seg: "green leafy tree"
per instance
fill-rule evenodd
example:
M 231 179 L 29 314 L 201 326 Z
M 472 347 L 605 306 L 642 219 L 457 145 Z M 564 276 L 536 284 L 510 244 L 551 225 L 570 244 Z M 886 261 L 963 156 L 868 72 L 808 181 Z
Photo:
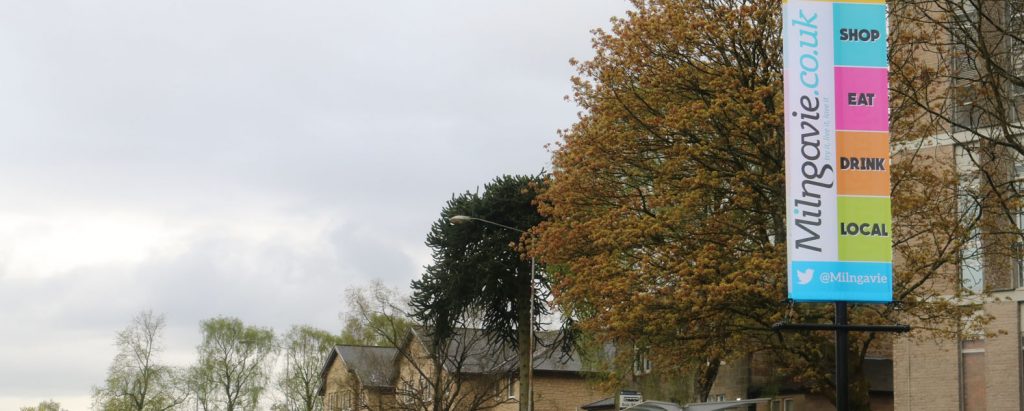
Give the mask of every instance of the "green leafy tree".
M 212 411 L 217 409 L 216 399 L 217 389 L 210 374 L 212 370 L 197 364 L 188 368 L 185 375 L 185 386 L 193 400 L 195 410 Z
M 393 347 L 398 347 L 408 335 L 409 330 L 415 325 L 409 312 L 409 298 L 399 290 L 389 287 L 378 281 L 373 281 L 369 286 L 348 288 L 345 292 L 348 311 L 344 314 L 345 326 L 341 331 L 342 344 Z
M 282 345 L 285 364 L 285 368 L 278 378 L 277 384 L 284 398 L 282 402 L 277 405 L 282 409 L 293 410 L 314 411 L 323 410 L 323 405 L 317 393 L 320 383 L 320 371 L 327 353 L 342 341 L 337 335 L 309 326 L 294 326 L 283 338 Z
M 65 409 L 61 408 L 60 403 L 50 400 L 48 401 L 41 401 L 37 406 L 21 407 L 19 411 L 68 411 Z
M 531 283 L 531 260 L 523 255 L 525 237 L 524 232 L 542 221 L 533 201 L 544 186 L 544 176 L 502 176 L 485 185 L 483 194 L 466 192 L 449 200 L 428 234 L 426 244 L 432 249 L 433 263 L 428 266 L 422 278 L 412 283 L 412 303 L 414 318 L 433 331 L 435 342 L 447 341 L 470 314 L 478 315 L 481 327 L 494 342 L 514 347 L 518 350 L 520 392 L 529 393 L 530 324 L 532 320 L 549 312 L 545 303 L 548 281 L 542 269 L 537 272 L 535 283 Z M 477 221 L 456 225 L 450 219 L 458 214 L 494 222 L 512 229 Z M 520 410 L 529 408 L 529 401 L 521 401 Z
M 276 350 L 274 334 L 271 329 L 245 325 L 241 320 L 234 318 L 218 317 L 201 322 L 202 342 L 197 348 L 199 360 L 194 376 L 201 380 L 196 382 L 207 389 L 212 385 L 213 389 L 208 403 L 219 405 L 224 411 L 253 410 L 258 407 L 260 399 L 270 379 L 272 360 Z
M 346 290 L 346 299 L 349 306 L 349 312 L 344 315 L 345 324 L 341 332 L 341 344 L 397 347 L 406 336 L 414 324 L 409 315 L 408 298 L 397 290 L 387 287 L 378 281 L 374 281 L 371 285 L 365 288 L 353 288 Z
M 134 317 L 130 325 L 118 333 L 115 341 L 118 351 L 108 371 L 105 386 L 93 388 L 94 408 L 100 410 L 123 411 L 161 411 L 173 409 L 184 402 L 188 396 L 186 391 L 182 390 L 180 383 L 181 371 L 160 363 L 158 357 L 163 348 L 161 344 L 162 331 L 165 326 L 165 318 L 161 315 L 155 315 L 150 311 L 145 311 Z

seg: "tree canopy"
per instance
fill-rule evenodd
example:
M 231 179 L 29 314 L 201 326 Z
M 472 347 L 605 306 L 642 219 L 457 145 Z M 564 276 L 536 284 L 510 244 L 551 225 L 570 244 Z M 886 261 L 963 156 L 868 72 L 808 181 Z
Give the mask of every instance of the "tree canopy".
M 48 401 L 42 401 L 36 406 L 20 407 L 20 411 L 68 411 L 62 408 L 60 404 L 61 403 L 50 400 Z
M 367 345 L 379 347 L 399 347 L 415 323 L 410 319 L 409 306 L 409 297 L 397 289 L 388 287 L 379 281 L 373 281 L 369 286 L 345 289 L 345 299 L 348 304 L 349 311 L 343 315 L 346 324 L 341 330 L 341 343 L 353 345 Z
M 108 371 L 105 385 L 94 388 L 94 408 L 99 410 L 120 411 L 164 411 L 173 409 L 184 402 L 188 395 L 180 384 L 181 371 L 159 361 L 159 355 L 162 351 L 162 331 L 166 322 L 162 315 L 155 315 L 150 311 L 145 311 L 134 317 L 130 325 L 118 333 L 115 341 L 118 351 Z
M 329 352 L 337 345 L 341 343 L 341 338 L 329 332 L 305 325 L 293 327 L 283 336 L 281 344 L 285 361 L 285 366 L 278 378 L 277 383 L 284 400 L 278 403 L 283 409 L 301 411 L 318 411 L 323 409 L 323 405 L 317 391 L 321 383 L 320 376 L 324 360 Z
M 531 261 L 523 256 L 521 242 L 524 232 L 542 220 L 532 201 L 545 183 L 542 176 L 502 176 L 485 185 L 483 193 L 464 192 L 448 201 L 427 237 L 426 243 L 432 251 L 433 261 L 420 279 L 413 281 L 412 307 L 415 318 L 442 335 L 448 335 L 453 328 L 461 324 L 460 318 L 471 310 L 479 311 L 482 327 L 497 339 L 512 346 L 518 346 L 519 312 L 529 312 L 531 284 Z M 543 272 L 538 271 L 537 282 L 539 292 L 534 295 L 535 315 L 546 313 L 546 307 L 543 301 L 546 278 Z M 493 222 L 513 229 L 477 221 L 455 224 L 450 219 L 458 214 Z
M 521 392 L 529 392 L 530 326 L 533 318 L 549 313 L 546 302 L 548 280 L 543 270 L 537 269 L 535 282 L 531 283 L 532 262 L 523 253 L 528 236 L 524 233 L 542 221 L 533 200 L 544 187 L 545 176 L 502 176 L 485 185 L 482 193 L 464 192 L 448 201 L 427 237 L 426 243 L 432 250 L 433 262 L 427 266 L 423 276 L 412 283 L 413 294 L 411 301 L 414 318 L 432 331 L 434 344 L 443 344 L 453 337 L 458 327 L 464 326 L 467 318 L 478 319 L 487 336 L 496 343 L 517 348 L 519 355 Z M 456 216 L 467 216 L 474 219 L 457 225 L 451 219 Z M 528 406 L 528 401 L 522 401 L 521 410 Z
M 237 318 L 218 317 L 201 322 L 203 338 L 201 344 L 197 347 L 199 362 L 193 373 L 198 384 L 197 395 L 204 397 L 201 401 L 205 405 L 219 405 L 221 409 L 229 411 L 255 409 L 269 381 L 272 356 L 276 350 L 274 334 L 271 329 L 252 326 L 247 326 Z
M 776 333 L 769 326 L 786 318 L 793 322 L 831 322 L 832 310 L 827 304 L 786 304 L 786 253 L 780 5 L 778 0 L 636 0 L 626 18 L 614 19 L 611 31 L 595 30 L 593 59 L 577 64 L 573 98 L 583 109 L 578 121 L 563 133 L 554 154 L 551 184 L 540 197 L 540 210 L 546 218 L 535 231 L 538 239 L 532 251 L 552 268 L 553 292 L 562 311 L 579 319 L 581 327 L 599 339 L 643 350 L 661 366 L 694 371 L 699 400 L 705 400 L 722 361 L 758 352 L 768 353 L 783 374 L 831 397 L 834 390 L 831 374 L 834 353 L 830 333 Z M 936 281 L 956 279 L 948 264 L 959 258 L 966 226 L 948 206 L 956 201 L 954 170 L 939 166 L 909 143 L 936 131 L 915 121 L 922 111 L 896 96 L 892 104 L 894 146 L 902 147 L 893 170 L 894 246 L 904 259 L 896 269 L 896 299 L 906 303 L 898 313 L 895 306 L 854 306 L 850 320 L 859 323 L 895 322 L 909 317 L 929 318 L 936 329 L 955 329 L 965 310 L 934 298 Z M 882 335 L 862 333 L 852 336 L 852 374 L 854 407 L 866 407 L 867 387 L 860 364 Z M 896 70 L 912 55 L 896 53 L 891 57 Z M 913 87 L 912 80 L 892 85 L 898 90 Z

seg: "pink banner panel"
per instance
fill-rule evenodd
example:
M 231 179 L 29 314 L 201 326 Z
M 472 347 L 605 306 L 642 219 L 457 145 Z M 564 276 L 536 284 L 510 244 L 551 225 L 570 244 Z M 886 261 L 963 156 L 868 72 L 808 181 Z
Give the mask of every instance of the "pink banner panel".
M 835 67 L 836 125 L 837 130 L 864 131 L 888 131 L 888 95 L 887 68 Z

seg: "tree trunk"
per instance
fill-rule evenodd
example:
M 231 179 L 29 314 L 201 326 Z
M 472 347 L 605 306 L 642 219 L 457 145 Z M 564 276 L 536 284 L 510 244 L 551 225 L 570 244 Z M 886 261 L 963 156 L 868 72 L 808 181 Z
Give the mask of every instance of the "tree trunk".
M 713 385 L 717 378 L 717 375 L 722 361 L 717 357 L 707 359 L 706 365 L 698 368 L 696 381 L 698 398 L 700 402 L 707 402 Z

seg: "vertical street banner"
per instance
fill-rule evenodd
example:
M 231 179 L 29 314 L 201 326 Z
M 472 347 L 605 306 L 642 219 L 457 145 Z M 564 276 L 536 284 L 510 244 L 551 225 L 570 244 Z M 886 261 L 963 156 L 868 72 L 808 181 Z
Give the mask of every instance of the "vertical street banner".
M 887 32 L 885 0 L 810 1 L 806 0 L 783 0 L 783 17 L 786 175 L 787 204 L 788 298 L 798 301 L 888 302 L 892 300 L 892 220 L 890 203 Z

